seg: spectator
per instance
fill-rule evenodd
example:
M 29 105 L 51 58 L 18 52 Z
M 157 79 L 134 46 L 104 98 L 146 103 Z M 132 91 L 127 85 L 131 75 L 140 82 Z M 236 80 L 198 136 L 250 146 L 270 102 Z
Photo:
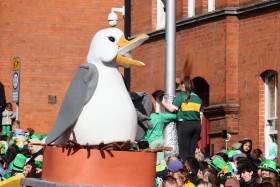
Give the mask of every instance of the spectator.
M 254 162 L 256 165 L 260 165 L 262 161 L 261 154 L 262 156 L 262 151 L 259 149 L 254 149 L 253 154 L 252 152 L 252 157 L 254 161 Z
M 182 169 L 183 168 L 183 164 L 179 161 L 174 161 L 170 162 L 168 166 L 168 170 L 170 175 L 173 176 L 174 172 L 179 169 Z
M 14 137 L 21 136 L 25 136 L 25 132 L 21 129 L 20 128 L 20 122 L 21 121 L 18 120 L 14 121 L 14 122 L 12 126 L 13 134 Z
M 32 155 L 32 158 L 29 160 L 34 160 L 37 170 L 41 170 L 42 166 L 43 156 L 43 146 L 38 145 L 34 145 L 34 144 L 38 144 L 42 142 L 41 141 L 37 139 L 30 139 L 28 143 L 28 148 Z
M 205 181 L 201 181 L 197 186 L 198 187 L 215 187 L 210 183 Z
M 179 152 L 184 162 L 188 156 L 195 157 L 195 150 L 197 146 L 198 141 L 200 137 L 201 128 L 202 108 L 202 101 L 200 97 L 194 92 L 194 85 L 192 80 L 190 77 L 186 77 L 182 80 L 184 80 L 184 87 L 185 91 L 179 92 L 171 105 L 170 105 L 165 101 L 164 97 L 162 101 L 163 106 L 171 112 L 177 112 L 177 120 L 179 121 L 178 140 L 179 148 Z
M 249 186 L 255 183 L 257 183 L 258 174 L 257 173 L 258 168 L 252 163 L 247 163 L 249 164 L 242 165 L 238 168 L 239 172 L 240 174 L 241 172 L 241 178 L 244 180 L 245 186 Z
M 12 172 L 11 173 L 11 177 L 14 176 L 20 175 L 24 175 L 23 172 L 23 168 L 25 164 L 26 160 L 26 157 L 23 155 L 19 153 L 16 157 L 11 165 Z
M 171 161 L 176 161 L 174 160 L 179 161 L 179 158 L 175 156 L 172 156 L 168 157 L 168 158 L 166 162 L 167 167 Z
M 16 117 L 16 113 L 14 112 L 12 107 L 12 103 L 7 103 L 5 109 L 2 114 L 3 118 L 2 116 L 2 134 L 5 135 L 10 136 L 12 134 L 11 131 L 11 125 L 13 121 Z
M 225 187 L 240 187 L 240 185 L 239 180 L 235 177 L 229 177 L 225 182 Z
M 196 152 L 195 157 L 199 162 L 201 162 L 205 160 L 204 155 L 201 153 L 197 153 Z
M 225 153 L 220 152 L 215 155 L 217 155 L 221 157 L 225 162 L 228 162 L 228 155 Z
M 151 149 L 159 148 L 164 146 L 164 141 L 162 132 L 164 123 L 166 123 L 172 120 L 176 119 L 176 114 L 170 114 L 156 113 L 152 113 L 150 116 L 153 127 L 152 129 L 148 129 L 147 132 L 146 137 L 148 142 Z M 164 152 L 157 152 L 157 157 L 156 164 L 166 166 L 166 163 L 164 157 Z
M 177 170 L 176 170 L 173 176 L 176 180 L 179 187 L 195 187 L 195 185 L 191 182 L 190 181 L 189 174 L 186 169 L 179 169 Z
M 41 140 L 42 138 L 39 134 L 35 133 L 35 132 L 33 128 L 27 128 L 28 134 L 29 134 L 28 139 L 28 140 L 32 139 L 36 139 Z
M 273 185 L 273 187 L 278 187 L 279 185 L 279 184 L 276 179 L 269 177 L 265 177 L 262 182 L 263 183 L 269 183 Z
M 274 179 L 277 180 L 277 177 L 279 174 L 276 168 L 277 167 L 277 163 L 271 160 L 265 160 L 264 163 L 263 163 L 257 168 L 261 169 L 261 178 L 260 182 L 261 182 L 265 179 L 263 178 L 269 177 Z
M 168 172 L 167 168 L 161 165 L 157 165 L 156 168 L 156 186 L 158 186 L 160 185 L 164 178 L 168 176 Z
M 222 159 L 219 157 L 214 157 L 216 158 L 212 161 L 208 162 L 208 163 L 211 167 L 212 168 L 216 170 L 218 172 L 220 172 L 222 169 L 224 165 L 225 167 L 226 163 L 223 159 Z
M 229 161 L 233 161 L 233 156 L 239 154 L 234 150 L 229 150 L 225 152 L 227 154 L 228 158 Z
M 23 169 L 23 174 L 26 178 L 30 177 L 28 178 L 35 178 L 36 176 L 36 166 L 34 162 L 35 161 L 31 161 L 27 163 L 26 163 Z
M 209 168 L 203 171 L 203 181 L 205 181 L 211 183 L 212 186 L 220 186 L 220 178 L 218 176 L 218 171 L 214 169 L 210 168 Z
M 211 158 L 210 157 L 207 153 L 203 152 L 199 146 L 197 146 L 195 152 L 195 154 L 202 153 L 204 156 L 204 160 Z
M 4 163 L 3 167 L 0 167 L 0 175 L 3 176 L 6 174 L 12 172 L 11 167 L 10 167 L 18 153 L 19 153 L 19 149 L 17 145 L 13 144 L 13 145 L 10 146 L 12 147 L 9 147 L 6 154 L 4 158 Z
M 199 163 L 199 169 L 197 173 L 197 179 L 198 177 L 197 181 L 198 179 L 198 185 L 203 179 L 203 171 L 208 168 L 208 166 L 207 162 L 203 161 Z
M 198 171 L 200 166 L 198 160 L 193 157 L 187 157 L 185 162 L 184 165 L 187 170 L 188 171 L 190 176 L 190 180 L 193 184 L 197 185 L 199 182 L 197 175 Z
M 250 155 L 252 148 L 252 141 L 249 139 L 245 139 L 242 143 L 239 149 L 241 153 L 242 153 L 246 154 L 247 158 L 249 158 L 252 156 Z
M 178 185 L 175 178 L 171 176 L 169 176 L 165 178 L 161 184 L 161 187 L 178 187 Z

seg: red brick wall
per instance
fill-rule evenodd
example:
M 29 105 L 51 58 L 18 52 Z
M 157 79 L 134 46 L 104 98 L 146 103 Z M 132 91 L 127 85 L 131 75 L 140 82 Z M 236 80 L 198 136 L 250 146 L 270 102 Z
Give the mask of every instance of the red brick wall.
M 144 32 L 147 32 L 156 30 L 157 14 L 157 1 L 143 0 L 139 1 L 135 0 L 131 2 L 132 8 L 131 7 L 132 23 L 131 21 L 132 29 L 132 35 L 137 35 Z M 215 8 L 216 10 L 221 9 L 227 7 L 235 7 L 266 1 L 264 0 L 215 0 Z M 188 0 L 177 0 L 176 3 L 176 20 L 180 20 L 188 18 Z M 201 14 L 208 13 L 208 0 L 196 0 L 195 3 L 195 15 L 199 15 Z
M 131 1 L 131 26 L 132 24 L 131 31 L 132 35 L 140 34 L 141 33 L 151 31 L 153 27 L 152 26 L 152 16 L 156 16 L 156 2 L 147 0 L 143 0 L 141 1 L 133 0 L 135 1 Z
M 280 63 L 279 48 L 279 37 L 280 32 L 279 27 L 280 23 L 279 14 L 279 9 L 274 8 L 269 10 L 264 10 L 250 16 L 240 16 L 240 20 L 239 55 L 239 90 L 240 105 L 239 126 L 240 138 L 250 137 L 257 143 L 253 146 L 264 148 L 264 82 L 261 78 L 260 75 L 267 70 L 273 70 L 279 72 Z M 280 95 L 278 91 L 278 102 Z M 259 133 L 259 137 L 255 135 Z
M 280 25 L 279 16 L 279 8 L 271 8 L 273 9 L 262 10 L 238 16 L 229 16 L 210 21 L 202 22 L 181 28 L 177 33 L 176 44 L 176 76 L 181 78 L 185 75 L 189 75 L 192 77 L 201 77 L 206 80 L 210 87 L 209 91 L 210 105 L 235 103 L 240 105 L 238 113 L 227 112 L 222 118 L 210 120 L 210 124 L 211 144 L 215 144 L 215 152 L 219 152 L 220 148 L 225 146 L 225 142 L 218 133 L 225 129 L 237 133 L 233 135 L 228 147 L 240 140 L 245 138 L 249 138 L 253 140 L 253 149 L 260 148 L 264 151 L 264 83 L 260 76 L 265 70 L 274 70 L 279 72 L 280 67 L 279 44 Z M 146 91 L 150 93 L 158 89 L 164 89 L 165 56 L 164 55 L 165 49 L 164 36 L 152 39 L 144 45 L 133 51 L 134 58 L 141 60 L 146 63 L 146 67 L 140 69 L 132 68 L 132 83 L 131 87 L 133 91 Z
M 1 40 L 0 45 L 0 80 L 4 85 L 6 89 L 6 97 L 7 101 L 11 102 L 12 68 L 12 60 L 13 56 L 20 56 L 22 60 L 21 69 L 19 116 L 23 129 L 29 127 L 33 127 L 35 131 L 41 134 L 48 133 L 52 126 L 56 118 L 61 103 L 69 84 L 73 77 L 78 66 L 86 62 L 87 53 L 93 36 L 98 30 L 109 27 L 107 20 L 108 15 L 112 8 L 121 8 L 125 1 L 117 1 L 109 0 L 99 1 L 87 0 L 83 1 L 75 0 L 46 1 L 34 0 L 26 1 L 4 0 L 0 4 L 0 36 Z M 48 95 L 57 95 L 57 104 L 48 104 Z M 118 13 L 119 19 L 117 27 L 123 28 L 123 17 Z

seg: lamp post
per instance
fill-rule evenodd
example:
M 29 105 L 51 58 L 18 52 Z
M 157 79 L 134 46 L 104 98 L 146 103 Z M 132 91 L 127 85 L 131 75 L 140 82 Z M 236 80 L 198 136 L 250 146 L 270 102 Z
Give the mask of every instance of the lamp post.
M 166 44 L 165 67 L 165 95 L 166 101 L 170 104 L 172 103 L 175 97 L 175 75 L 176 53 L 176 1 L 172 0 L 166 0 Z M 167 146 L 171 147 L 174 149 L 171 151 L 167 151 L 166 150 L 165 155 L 166 160 L 169 156 L 176 156 L 179 154 L 178 139 L 176 127 L 176 125 L 174 121 L 172 121 L 166 124 L 165 124 L 163 132 L 164 140 L 164 145 Z

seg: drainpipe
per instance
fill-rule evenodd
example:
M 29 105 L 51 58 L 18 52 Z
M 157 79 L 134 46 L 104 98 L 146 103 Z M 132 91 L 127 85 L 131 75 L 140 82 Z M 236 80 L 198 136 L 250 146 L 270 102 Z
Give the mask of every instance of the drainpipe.
M 125 38 L 128 39 L 131 35 L 131 0 L 125 0 L 125 15 L 124 30 Z M 124 80 L 128 91 L 130 91 L 130 87 L 131 73 L 130 67 L 126 68 L 124 68 Z

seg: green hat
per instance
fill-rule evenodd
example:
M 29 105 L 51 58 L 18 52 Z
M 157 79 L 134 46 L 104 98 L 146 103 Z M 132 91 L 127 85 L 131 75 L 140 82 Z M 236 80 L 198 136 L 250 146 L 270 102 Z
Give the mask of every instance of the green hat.
M 228 179 L 227 178 L 227 176 L 231 176 L 232 174 L 233 168 L 231 164 L 229 163 L 227 163 L 227 164 L 223 166 L 219 173 L 219 176 L 224 180 Z
M 230 159 L 233 155 L 239 154 L 235 151 L 233 150 L 232 150 L 227 150 L 225 153 L 227 154 Z
M 14 160 L 13 163 L 14 164 L 11 164 L 10 168 L 17 171 L 23 171 L 23 168 L 25 164 L 27 158 L 22 154 L 17 154 L 17 155 Z
M 237 150 L 241 147 L 242 143 L 238 143 L 240 142 L 233 144 L 232 147 L 234 150 Z
M 208 164 L 218 171 L 222 171 L 220 170 L 222 169 L 225 164 L 226 166 L 226 162 L 222 159 L 218 157 L 214 157 L 216 158 L 211 162 L 208 162 Z
M 38 133 L 33 133 L 31 137 L 31 139 L 36 139 L 41 140 L 42 139 L 41 135 L 37 134 Z
M 3 181 L 10 178 L 11 177 L 11 173 L 7 173 L 2 177 L 1 178 L 2 182 Z
M 0 151 L 1 153 L 0 154 L 6 154 L 7 151 L 9 147 L 8 146 L 8 142 L 6 141 L 0 141 Z
M 156 172 L 162 171 L 166 169 L 163 165 L 157 165 L 156 168 Z
M 48 134 L 44 134 L 40 137 L 43 139 L 48 136 Z
M 279 173 L 276 168 L 277 167 L 277 163 L 271 160 L 266 160 L 257 168 L 270 171 L 274 173 L 275 173 L 278 177 Z
M 34 162 L 36 167 L 37 168 L 42 168 L 42 162 L 40 161 L 36 161 Z

